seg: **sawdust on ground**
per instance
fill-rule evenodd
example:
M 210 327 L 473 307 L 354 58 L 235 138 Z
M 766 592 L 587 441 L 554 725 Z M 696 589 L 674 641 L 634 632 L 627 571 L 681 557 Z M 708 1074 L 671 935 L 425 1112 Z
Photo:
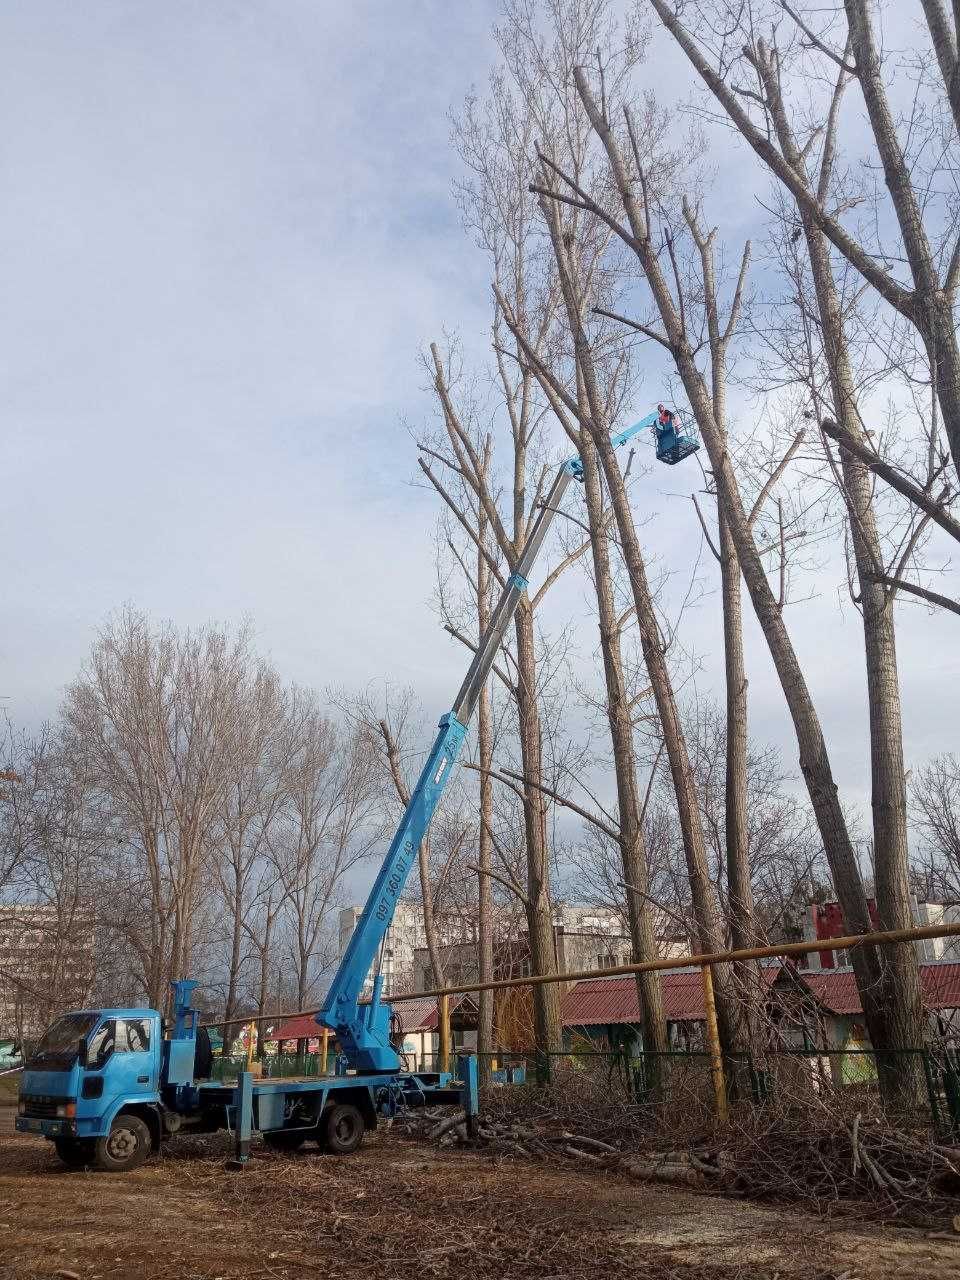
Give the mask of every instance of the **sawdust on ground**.
M 179 1139 L 164 1156 L 127 1175 L 66 1171 L 43 1140 L 7 1134 L 0 1138 L 0 1280 L 254 1280 L 296 1280 L 321 1274 L 329 1280 L 406 1280 L 408 1276 L 485 1280 L 593 1280 L 602 1273 L 656 1280 L 885 1280 L 955 1280 L 960 1271 L 960 1240 L 938 1238 L 928 1232 L 824 1220 L 799 1210 L 761 1205 L 645 1183 L 565 1164 L 554 1167 L 463 1152 L 434 1150 L 375 1134 L 356 1156 L 340 1160 L 309 1151 L 283 1157 L 261 1150 L 242 1173 L 225 1169 L 228 1146 L 219 1139 Z

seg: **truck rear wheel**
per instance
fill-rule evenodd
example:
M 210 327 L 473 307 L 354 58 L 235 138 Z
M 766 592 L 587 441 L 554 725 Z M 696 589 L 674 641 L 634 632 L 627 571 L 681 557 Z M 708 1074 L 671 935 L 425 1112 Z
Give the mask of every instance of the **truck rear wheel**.
M 89 1140 L 83 1140 L 72 1138 L 55 1138 L 54 1145 L 57 1155 L 64 1165 L 70 1168 L 82 1168 L 92 1164 L 94 1157 L 93 1142 Z
M 146 1123 L 137 1116 L 122 1113 L 115 1118 L 108 1136 L 95 1140 L 94 1161 L 99 1170 L 119 1172 L 135 1168 L 146 1160 L 152 1149 L 152 1139 Z
M 365 1130 L 364 1119 L 359 1109 L 351 1103 L 333 1105 L 321 1118 L 320 1127 L 322 1138 L 321 1144 L 322 1149 L 332 1154 L 343 1155 L 350 1154 L 359 1148 L 363 1141 Z

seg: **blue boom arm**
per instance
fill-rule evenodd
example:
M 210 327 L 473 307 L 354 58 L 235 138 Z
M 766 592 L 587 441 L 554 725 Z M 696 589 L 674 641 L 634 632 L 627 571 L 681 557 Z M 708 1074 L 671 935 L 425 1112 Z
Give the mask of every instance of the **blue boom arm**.
M 390 1005 L 382 1001 L 382 975 L 376 974 L 370 1004 L 359 1004 L 365 982 L 384 940 L 420 846 L 452 773 L 483 686 L 528 583 L 528 578 L 570 479 L 582 479 L 583 467 L 579 457 L 564 462 L 536 519 L 513 573 L 506 583 L 453 706 L 440 720 L 438 734 L 344 954 L 315 1020 L 334 1032 L 350 1066 L 359 1071 L 397 1072 L 401 1066 L 398 1054 L 390 1042 Z M 657 421 L 656 412 L 611 438 L 617 448 Z

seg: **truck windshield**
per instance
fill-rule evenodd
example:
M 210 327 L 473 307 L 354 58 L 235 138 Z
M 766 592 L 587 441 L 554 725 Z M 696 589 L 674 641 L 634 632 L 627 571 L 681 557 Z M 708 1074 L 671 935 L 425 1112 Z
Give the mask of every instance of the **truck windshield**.
M 88 1034 L 97 1021 L 97 1014 L 92 1012 L 82 1012 L 64 1015 L 54 1022 L 43 1037 L 35 1052 L 26 1064 L 27 1069 L 65 1070 L 71 1067 L 77 1055 L 79 1041 Z

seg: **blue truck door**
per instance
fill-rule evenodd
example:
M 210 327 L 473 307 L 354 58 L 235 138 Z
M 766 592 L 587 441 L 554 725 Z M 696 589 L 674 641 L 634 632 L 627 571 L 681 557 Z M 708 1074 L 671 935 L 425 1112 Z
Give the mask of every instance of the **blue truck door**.
M 117 1018 L 116 1025 L 116 1036 L 111 1074 L 117 1092 L 129 1098 L 139 1095 L 154 1095 L 157 1090 L 157 1058 L 152 1041 L 154 1029 L 150 1017 L 137 1018 Z

